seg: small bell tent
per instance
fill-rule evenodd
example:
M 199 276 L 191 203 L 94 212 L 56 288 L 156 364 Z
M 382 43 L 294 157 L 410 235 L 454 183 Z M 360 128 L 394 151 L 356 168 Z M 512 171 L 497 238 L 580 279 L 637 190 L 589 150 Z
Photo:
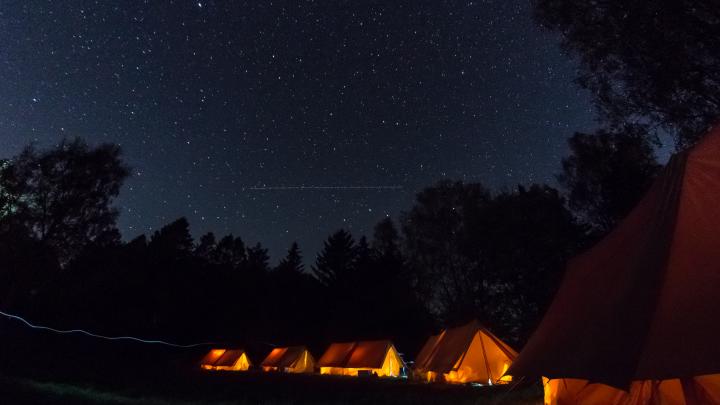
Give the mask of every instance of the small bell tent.
M 439 335 L 431 336 L 418 354 L 415 364 L 415 373 L 428 381 L 442 381 L 454 383 L 464 383 L 473 382 L 485 384 L 495 384 L 508 382 L 511 378 L 503 376 L 517 354 L 514 350 L 474 320 L 466 325 L 442 331 Z
M 310 373 L 314 372 L 315 366 L 315 360 L 312 355 L 305 346 L 295 346 L 291 347 L 278 347 L 273 349 L 260 365 L 264 371 L 277 371 L 291 373 Z
M 251 365 L 251 363 L 244 350 L 238 349 L 212 349 L 201 361 L 201 367 L 208 370 L 219 370 L 242 371 L 248 370 Z
M 380 377 L 398 377 L 404 367 L 404 363 L 391 341 L 387 340 L 378 340 L 374 341 L 363 341 L 331 344 L 318 362 L 321 374 L 344 375 L 353 376 L 373 374 Z

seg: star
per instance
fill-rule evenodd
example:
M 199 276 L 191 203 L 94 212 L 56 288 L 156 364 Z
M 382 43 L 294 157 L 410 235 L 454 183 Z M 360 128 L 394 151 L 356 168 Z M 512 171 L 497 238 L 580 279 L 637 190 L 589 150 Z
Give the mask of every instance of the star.
M 533 181 L 554 184 L 569 135 L 596 126 L 592 98 L 574 84 L 576 66 L 534 21 L 529 2 L 489 2 L 480 7 L 467 1 L 363 3 L 304 2 L 295 8 L 275 2 L 249 2 L 246 8 L 230 2 L 191 1 L 159 13 L 154 2 L 115 5 L 91 2 L 79 12 L 56 2 L 38 0 L 38 12 L 29 20 L 24 2 L 9 2 L 2 15 L 9 21 L 2 34 L 0 133 L 3 141 L 2 159 L 11 157 L 32 141 L 43 147 L 80 135 L 92 145 L 105 142 L 121 145 L 124 158 L 134 174 L 120 191 L 118 227 L 127 241 L 143 230 L 156 229 L 181 216 L 186 216 L 196 237 L 208 231 L 225 232 L 264 243 L 274 261 L 296 240 L 311 259 L 335 227 L 352 225 L 355 232 L 371 232 L 375 223 L 387 216 L 395 218 L 411 207 L 417 192 L 442 178 L 481 182 L 494 191 Z M 356 186 L 384 186 L 363 189 Z

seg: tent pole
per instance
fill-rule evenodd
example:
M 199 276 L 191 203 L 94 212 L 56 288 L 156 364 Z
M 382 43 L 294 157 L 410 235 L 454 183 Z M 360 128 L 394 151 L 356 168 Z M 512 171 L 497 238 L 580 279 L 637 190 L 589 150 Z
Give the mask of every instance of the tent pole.
M 477 334 L 480 340 L 482 350 L 483 358 L 485 365 L 487 374 L 492 385 L 494 382 L 493 377 L 488 363 L 486 350 L 485 349 L 483 338 L 483 333 L 480 331 L 478 331 Z

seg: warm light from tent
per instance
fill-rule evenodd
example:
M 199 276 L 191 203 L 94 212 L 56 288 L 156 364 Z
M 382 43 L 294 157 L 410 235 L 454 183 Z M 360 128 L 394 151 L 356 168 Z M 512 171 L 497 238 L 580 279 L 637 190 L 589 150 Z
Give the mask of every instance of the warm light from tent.
M 226 349 L 212 349 L 206 356 L 203 360 L 202 365 L 201 363 L 201 368 L 209 370 L 213 368 L 212 364 L 213 364 L 225 353 Z
M 229 366 L 215 366 L 212 368 L 216 370 L 237 371 L 244 371 L 249 369 L 250 363 L 245 353 L 243 353 L 233 365 Z
M 250 366 L 250 361 L 245 353 L 237 350 L 216 349 L 212 349 L 203 359 L 201 363 L 201 368 L 208 370 L 217 370 L 240 371 L 248 370 Z M 225 356 L 229 356 L 228 361 L 224 360 Z M 222 365 L 215 365 L 219 362 L 224 364 Z M 233 358 L 239 354 L 241 354 L 235 359 Z M 229 362 L 234 360 L 234 362 Z
M 379 377 L 398 377 L 400 374 L 401 360 L 393 346 L 387 352 L 381 368 L 349 368 L 343 367 L 320 367 L 320 373 L 326 375 L 332 375 L 357 376 L 363 373 L 373 374 Z
M 461 369 L 456 371 L 451 371 L 444 374 L 445 381 L 455 383 L 465 383 L 469 381 L 470 375 L 466 370 Z M 471 374 L 473 370 L 469 370 Z
M 501 376 L 502 375 L 503 375 L 498 381 L 498 383 L 508 383 L 512 381 L 512 377 L 511 375 L 507 375 L 505 374 L 509 368 L 509 367 L 511 363 L 509 362 L 505 362 L 504 365 Z
M 311 373 L 315 371 L 315 362 L 312 356 L 306 348 L 294 347 L 290 348 L 286 347 L 274 348 L 261 364 L 262 369 L 267 372 L 303 373 Z
M 383 368 L 371 369 L 373 368 L 353 368 L 331 367 L 321 367 L 321 374 L 330 375 L 337 375 L 352 376 L 357 377 L 362 372 L 376 375 L 380 377 L 391 376 L 395 376 L 389 371 Z
M 363 372 L 373 374 L 379 377 L 396 377 L 399 375 L 399 371 L 393 361 L 385 359 L 386 361 L 382 368 L 353 368 L 331 367 L 320 367 L 320 374 L 331 375 L 357 376 Z

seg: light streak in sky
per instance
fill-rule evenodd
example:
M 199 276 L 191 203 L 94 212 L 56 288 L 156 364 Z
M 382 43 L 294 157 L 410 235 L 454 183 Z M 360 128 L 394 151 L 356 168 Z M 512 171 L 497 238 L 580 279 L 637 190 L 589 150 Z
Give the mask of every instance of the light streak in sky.
M 207 342 L 183 345 L 168 342 L 160 340 L 150 340 L 129 336 L 106 336 L 97 334 L 80 329 L 61 330 L 45 326 L 35 325 L 23 318 L 19 316 L 0 311 L 0 315 L 4 316 L 11 319 L 20 321 L 27 326 L 34 329 L 49 331 L 60 334 L 80 334 L 91 337 L 105 340 L 114 341 L 128 340 L 148 344 L 156 344 L 180 348 L 190 348 L 202 346 L 214 345 L 217 343 L 211 342 Z
M 244 190 L 272 191 L 273 190 L 402 190 L 404 186 L 394 185 L 389 186 L 267 186 L 245 187 Z

